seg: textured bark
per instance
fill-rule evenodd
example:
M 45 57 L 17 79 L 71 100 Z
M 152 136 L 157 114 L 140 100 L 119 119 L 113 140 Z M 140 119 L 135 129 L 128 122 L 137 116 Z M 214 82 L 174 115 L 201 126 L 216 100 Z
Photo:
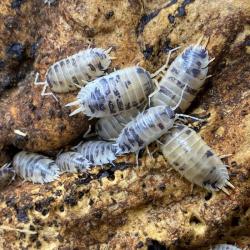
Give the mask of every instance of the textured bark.
M 3 91 L 0 104 L 1 124 L 0 139 L 3 147 L 10 145 L 35 151 L 45 151 L 54 150 L 70 143 L 86 129 L 87 121 L 81 116 L 68 119 L 69 110 L 63 107 L 76 93 L 60 95 L 60 102 L 56 104 L 52 98 L 40 98 L 40 88 L 34 88 L 32 84 L 34 77 L 33 72 L 23 68 L 26 63 L 31 69 L 40 72 L 42 79 L 48 66 L 57 60 L 78 51 L 89 44 L 105 48 L 113 46 L 116 58 L 111 65 L 116 68 L 138 63 L 153 72 L 165 62 L 168 50 L 173 47 L 180 46 L 184 47 L 197 41 L 203 33 L 211 38 L 208 45 L 209 54 L 216 59 L 209 69 L 213 77 L 208 80 L 204 89 L 199 94 L 187 113 L 211 114 L 207 123 L 199 132 L 207 143 L 220 155 L 233 154 L 224 160 L 229 165 L 230 181 L 236 188 L 230 192 L 230 197 L 220 191 L 211 195 L 204 190 L 195 186 L 192 194 L 190 183 L 173 171 L 160 153 L 156 152 L 153 159 L 143 154 L 140 159 L 140 166 L 136 168 L 134 155 L 125 156 L 117 159 L 117 167 L 93 168 L 89 175 L 63 175 L 58 181 L 45 185 L 35 185 L 17 180 L 0 194 L 0 214 L 2 226 L 20 230 L 27 229 L 26 233 L 2 229 L 0 243 L 3 249 L 125 249 L 182 249 L 207 249 L 211 245 L 218 242 L 237 243 L 241 248 L 249 246 L 249 219 L 250 124 L 249 104 L 250 98 L 250 3 L 246 0 L 228 0 L 224 1 L 210 0 L 180 1 L 165 5 L 164 1 L 96 0 L 90 1 L 62 0 L 50 7 L 43 5 L 42 1 L 24 1 L 18 10 L 11 9 L 7 2 L 0 5 L 1 16 L 10 16 L 21 18 L 23 28 L 8 35 L 7 28 L 1 22 L 0 29 L 2 35 L 0 40 L 1 56 L 8 67 L 1 70 L 1 83 L 14 65 L 13 60 L 6 57 L 5 51 L 11 40 L 29 44 L 40 41 L 33 63 L 31 59 L 24 62 L 19 62 L 17 72 L 25 72 L 26 76 L 19 86 Z M 20 142 L 13 133 L 13 129 L 19 129 L 28 134 L 28 138 Z M 60 124 L 65 124 L 66 129 L 61 131 Z M 37 22 L 28 22 L 33 16 Z M 31 102 L 36 108 L 29 108 Z

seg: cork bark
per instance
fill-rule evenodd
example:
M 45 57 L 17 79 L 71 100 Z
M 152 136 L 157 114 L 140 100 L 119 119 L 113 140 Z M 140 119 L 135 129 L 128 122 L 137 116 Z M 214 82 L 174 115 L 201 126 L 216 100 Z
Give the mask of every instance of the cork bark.
M 173 1 L 167 3 L 161 0 L 154 1 L 108 0 L 79 1 L 75 0 L 58 0 L 49 7 L 40 0 L 14 1 L 6 0 L 0 6 L 0 131 L 1 162 L 7 159 L 20 149 L 27 149 L 31 151 L 51 153 L 71 144 L 80 139 L 88 127 L 88 119 L 82 115 L 68 117 L 70 110 L 63 105 L 72 100 L 77 93 L 59 94 L 59 103 L 49 97 L 40 97 L 41 88 L 33 85 L 35 72 L 39 72 L 43 80 L 49 65 L 90 45 L 104 48 L 113 47 L 113 53 L 117 58 L 112 63 L 112 68 L 121 68 L 139 63 L 152 73 L 166 61 L 168 50 L 178 46 L 184 47 L 196 42 L 202 34 L 210 38 L 207 48 L 210 56 L 216 58 L 208 69 L 212 76 L 187 112 L 209 116 L 206 125 L 195 128 L 208 144 L 220 155 L 232 154 L 223 161 L 229 165 L 230 181 L 235 187 L 228 196 L 222 192 L 211 194 L 196 185 L 192 193 L 190 184 L 170 167 L 160 152 L 154 152 L 152 160 L 146 153 L 140 154 L 140 166 L 136 167 L 134 155 L 129 155 L 118 158 L 115 166 L 95 167 L 87 174 L 65 174 L 52 184 L 36 185 L 28 182 L 24 183 L 18 178 L 0 194 L 1 240 L 0 249 L 183 249 L 208 249 L 210 245 L 219 242 L 237 243 L 241 248 L 249 246 L 249 219 L 250 121 L 250 3 L 246 0 L 233 0 L 219 1 L 215 0 Z M 18 129 L 28 134 L 25 138 L 16 135 L 13 129 Z M 172 60 L 182 50 L 172 54 Z

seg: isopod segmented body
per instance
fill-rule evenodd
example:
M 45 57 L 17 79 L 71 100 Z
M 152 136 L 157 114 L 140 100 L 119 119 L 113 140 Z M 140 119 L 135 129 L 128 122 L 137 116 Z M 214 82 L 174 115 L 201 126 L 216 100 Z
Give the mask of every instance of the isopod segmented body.
M 91 81 L 104 74 L 104 72 L 109 66 L 111 62 L 111 59 L 109 55 L 110 49 L 106 50 L 99 48 L 88 48 L 90 49 L 83 50 L 77 53 L 59 61 L 50 66 L 46 74 L 45 78 L 45 82 L 37 82 L 37 77 L 34 84 L 39 85 L 45 84 L 45 86 L 42 94 L 43 96 L 47 85 L 49 85 L 52 91 L 58 93 L 63 93 L 76 90 L 77 86 L 81 86 L 85 85 L 87 81 Z
M 116 159 L 115 152 L 116 152 L 116 148 L 111 142 L 99 141 L 90 141 L 86 142 L 82 142 L 73 148 L 78 152 L 91 163 L 92 166 L 97 165 L 101 165 L 111 163 Z
M 153 90 L 154 86 L 150 74 L 144 69 L 138 66 L 130 67 L 120 70 L 118 70 L 108 75 L 99 78 L 93 81 L 80 90 L 77 97 L 77 101 L 68 104 L 65 106 L 79 105 L 80 107 L 70 114 L 73 115 L 81 111 L 88 116 L 93 117 L 104 117 L 116 115 L 125 111 L 127 111 L 139 106 L 147 101 L 149 95 Z
M 211 250 L 241 250 L 241 249 L 233 245 L 227 244 L 219 244 L 215 245 L 212 249 L 211 247 Z
M 51 182 L 55 180 L 59 177 L 59 169 L 55 162 L 47 157 L 39 154 L 26 152 L 27 151 L 22 151 L 20 152 L 14 156 L 13 162 L 13 166 L 17 174 L 21 176 L 24 180 L 32 181 L 34 183 L 42 183 L 40 184 Z
M 198 42 L 196 45 L 192 45 L 186 48 L 171 64 L 167 70 L 163 77 L 159 83 L 159 89 L 155 93 L 152 98 L 152 106 L 167 105 L 172 107 L 176 105 L 180 99 L 181 94 L 184 87 L 186 86 L 179 108 L 181 112 L 185 112 L 187 108 L 188 108 L 198 92 L 203 85 L 207 75 L 208 70 L 209 58 L 208 53 L 204 46 L 200 46 Z
M 212 150 L 202 139 L 195 131 L 186 126 L 182 125 L 176 125 L 176 128 L 172 128 L 161 140 L 163 144 L 161 146 L 161 150 L 164 156 L 172 166 L 176 170 L 183 176 L 192 183 L 196 184 L 207 189 L 211 191 L 217 191 L 220 189 L 227 193 L 228 193 L 225 187 L 227 185 L 233 188 L 233 185 L 229 181 L 229 175 L 227 169 L 225 165 L 221 160 Z
M 91 165 L 89 161 L 85 158 L 84 159 L 83 155 L 77 152 L 66 152 L 57 156 L 56 163 L 59 168 L 61 172 L 65 172 L 74 173 L 80 172 L 85 170 Z
M 132 152 L 138 152 L 138 151 L 151 143 L 156 140 L 164 134 L 173 126 L 174 122 L 177 117 L 173 109 L 164 105 L 162 106 L 152 107 L 139 114 L 136 118 L 128 123 L 121 132 L 119 136 L 116 141 L 117 150 L 117 154 L 120 154 Z
M 138 109 L 132 109 L 130 111 L 116 115 L 116 116 L 100 118 L 95 125 L 95 129 L 97 133 L 102 139 L 107 140 L 113 140 L 117 138 L 124 127 L 125 125 L 137 116 L 139 112 Z
M 0 168 L 0 190 L 1 190 L 11 183 L 14 180 L 15 176 L 15 171 L 12 167 L 8 167 L 10 166 L 10 164 L 6 164 Z

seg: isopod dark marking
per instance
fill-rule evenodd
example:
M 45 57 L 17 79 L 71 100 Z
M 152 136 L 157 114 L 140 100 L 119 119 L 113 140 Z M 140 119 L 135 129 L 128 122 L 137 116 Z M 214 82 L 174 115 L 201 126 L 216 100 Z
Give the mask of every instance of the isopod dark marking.
M 233 188 L 235 187 L 229 182 L 229 175 L 227 169 L 225 165 L 221 160 L 213 151 L 202 139 L 195 131 L 186 126 L 182 125 L 176 125 L 176 128 L 172 128 L 166 135 L 162 137 L 161 142 L 164 144 L 161 144 L 161 150 L 164 156 L 176 171 L 177 171 L 188 180 L 192 183 L 205 188 L 210 191 L 217 191 L 221 189 L 226 193 L 229 194 L 226 188 L 226 186 Z
M 208 51 L 207 53 L 206 47 L 208 40 L 202 47 L 200 44 L 203 37 L 201 37 L 197 44 L 188 47 L 172 62 L 167 71 L 163 70 L 164 66 L 161 70 L 163 71 L 164 75 L 159 83 L 158 88 L 152 95 L 152 106 L 165 105 L 172 107 L 176 105 L 180 98 L 183 89 L 185 85 L 187 85 L 179 108 L 181 112 L 185 112 L 187 108 L 188 108 L 198 92 L 203 85 L 207 76 L 208 69 L 208 65 L 213 59 L 209 61 Z
M 27 151 L 22 151 L 20 152 L 14 156 L 13 162 L 13 166 L 17 174 L 25 180 L 31 181 L 34 183 L 42 183 L 40 184 L 51 182 L 55 180 L 59 177 L 59 169 L 55 162 L 47 157 L 39 154 L 26 152 Z
M 56 163 L 59 168 L 61 172 L 65 172 L 74 173 L 85 171 L 90 166 L 90 162 L 85 158 L 84 159 L 83 155 L 77 152 L 66 152 L 61 154 L 60 154 L 57 156 Z
M 104 74 L 104 72 L 109 66 L 111 62 L 112 57 L 108 56 L 111 49 L 105 50 L 101 48 L 88 48 L 90 49 L 83 50 L 77 53 L 59 61 L 50 66 L 46 74 L 45 78 L 45 82 L 38 82 L 38 73 L 35 80 L 35 85 L 45 85 L 42 92 L 42 95 L 50 95 L 53 93 L 45 93 L 46 88 L 49 84 L 51 91 L 58 93 L 64 93 L 76 90 L 80 86 L 84 86 L 87 81 L 91 81 Z
M 81 106 L 69 115 L 74 115 L 81 112 L 90 117 L 104 117 L 116 115 L 140 106 L 147 101 L 149 95 L 153 90 L 154 86 L 152 81 L 151 76 L 146 70 L 138 66 L 133 66 L 135 67 L 130 67 L 120 70 L 114 72 L 108 75 L 103 76 L 93 81 L 81 89 L 77 96 L 77 100 L 73 102 L 66 105 L 67 106 L 78 105 Z
M 3 165 L 0 169 L 0 190 L 4 189 L 7 186 L 14 180 L 15 176 L 15 170 L 11 167 L 9 166 L 12 164 L 7 164 Z
M 227 244 L 218 244 L 216 245 L 212 248 L 209 249 L 213 250 L 241 250 L 241 249 L 233 245 Z
M 101 165 L 111 163 L 116 159 L 115 153 L 116 151 L 116 147 L 111 142 L 99 141 L 89 141 L 87 142 L 82 142 L 73 148 L 75 150 L 79 153 L 86 159 L 89 161 L 92 166 L 97 165 Z
M 115 140 L 119 135 L 125 125 L 137 116 L 139 112 L 138 109 L 132 109 L 132 110 L 110 117 L 106 117 L 100 118 L 97 122 L 95 126 L 95 129 L 97 133 L 102 139 L 107 140 Z

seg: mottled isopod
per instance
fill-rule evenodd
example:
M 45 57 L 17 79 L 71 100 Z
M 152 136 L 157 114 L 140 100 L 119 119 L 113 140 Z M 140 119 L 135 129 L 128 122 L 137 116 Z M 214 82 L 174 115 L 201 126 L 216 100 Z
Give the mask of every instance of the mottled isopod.
M 13 165 L 17 174 L 21 176 L 24 180 L 32 181 L 34 183 L 42 183 L 40 184 L 51 182 L 55 180 L 59 177 L 59 169 L 55 162 L 47 157 L 39 154 L 26 152 L 27 151 L 22 151 L 17 154 L 14 157 L 13 161 Z
M 65 106 L 79 105 L 80 107 L 70 114 L 72 115 L 76 114 L 81 111 L 88 116 L 93 117 L 103 117 L 112 116 L 132 109 L 139 106 L 147 101 L 149 95 L 153 90 L 154 86 L 152 81 L 151 76 L 146 70 L 138 66 L 130 67 L 120 70 L 118 70 L 108 75 L 106 75 L 95 80 L 80 90 L 77 97 L 77 101 L 68 104 Z
M 216 245 L 212 248 L 209 249 L 213 250 L 241 250 L 241 249 L 233 245 L 227 244 L 218 244 Z
M 152 106 L 167 105 L 171 107 L 176 106 L 180 98 L 184 85 L 186 88 L 181 102 L 179 108 L 184 113 L 189 106 L 204 83 L 207 75 L 208 70 L 209 58 L 208 53 L 206 49 L 206 43 L 204 46 L 200 46 L 201 38 L 196 45 L 192 45 L 186 48 L 171 64 L 167 70 L 159 83 L 158 88 L 152 95 Z
M 116 152 L 116 148 L 111 142 L 99 141 L 89 141 L 87 142 L 82 142 L 73 148 L 75 150 L 78 152 L 92 164 L 90 165 L 101 165 L 111 163 L 116 159 L 115 152 Z
M 172 166 L 176 170 L 183 176 L 192 183 L 196 184 L 207 189 L 211 191 L 217 191 L 220 189 L 227 193 L 226 185 L 232 188 L 235 188 L 229 181 L 229 175 L 227 169 L 225 165 L 221 160 L 212 150 L 202 139 L 195 131 L 186 126 L 182 125 L 176 125 L 176 128 L 172 128 L 161 140 L 163 144 L 161 144 L 161 150 L 164 156 Z
M 84 171 L 91 165 L 89 161 L 85 158 L 84 159 L 83 155 L 77 152 L 65 152 L 63 153 L 58 155 L 56 159 L 56 163 L 58 166 L 61 172 L 77 173 L 78 172 Z
M 0 190 L 1 190 L 7 186 L 14 180 L 15 176 L 15 171 L 12 167 L 8 167 L 12 164 L 6 164 L 0 168 Z
M 95 129 L 97 133 L 102 139 L 107 140 L 115 140 L 119 135 L 125 125 L 137 116 L 139 112 L 138 109 L 132 109 L 132 110 L 110 117 L 104 117 L 99 119 L 95 125 Z
M 166 133 L 169 129 L 173 127 L 175 121 L 181 117 L 191 117 L 183 114 L 176 114 L 174 110 L 177 108 L 181 100 L 181 98 L 176 107 L 172 108 L 168 106 L 164 105 L 160 106 L 152 107 L 139 114 L 136 118 L 128 123 L 121 132 L 119 136 L 116 141 L 117 151 L 117 155 L 125 153 L 134 152 L 138 153 L 140 149 L 145 147 Z M 201 120 L 193 117 L 192 119 L 197 120 Z
M 38 82 L 38 73 L 36 77 L 35 85 L 45 85 L 42 92 L 42 95 L 50 95 L 53 93 L 45 93 L 46 88 L 49 84 L 51 91 L 58 93 L 63 93 L 76 90 L 80 86 L 85 85 L 87 81 L 90 81 L 104 74 L 104 72 L 109 66 L 111 62 L 111 58 L 109 55 L 110 49 L 106 50 L 99 48 L 88 48 L 90 49 L 83 50 L 77 53 L 59 61 L 50 66 L 46 74 L 45 78 L 45 82 Z
M 116 140 L 117 151 L 117 155 L 132 152 L 139 152 L 139 150 L 145 147 L 154 141 L 164 134 L 173 126 L 176 116 L 174 111 L 170 108 L 164 105 L 162 106 L 152 107 L 144 111 L 138 115 L 135 119 L 131 121 L 125 126 Z

